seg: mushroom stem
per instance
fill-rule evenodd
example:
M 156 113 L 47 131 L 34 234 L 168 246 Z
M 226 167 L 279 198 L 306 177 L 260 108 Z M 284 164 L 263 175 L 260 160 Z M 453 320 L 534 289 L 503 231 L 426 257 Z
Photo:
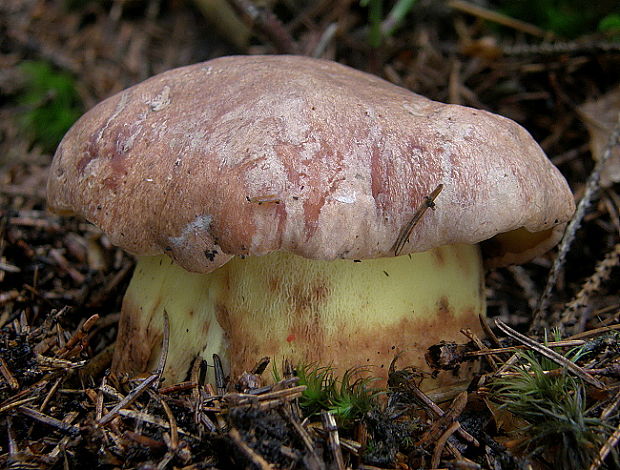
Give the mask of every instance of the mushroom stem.
M 398 353 L 400 366 L 414 366 L 426 369 L 424 354 L 429 346 L 443 340 L 461 340 L 459 329 L 468 328 L 480 333 L 479 316 L 485 312 L 484 275 L 478 245 L 451 245 L 416 254 L 359 261 L 349 260 L 311 260 L 281 251 L 260 257 L 236 258 L 210 274 L 189 273 L 164 256 L 141 256 L 124 300 L 113 367 L 116 372 L 136 373 L 152 369 L 158 359 L 165 310 L 170 318 L 170 346 L 164 376 L 170 382 L 184 380 L 193 357 L 200 355 L 211 363 L 214 352 L 219 355 L 233 378 L 252 367 L 262 356 L 269 356 L 278 367 L 286 357 L 296 363 L 332 364 L 340 373 L 349 368 L 362 366 L 377 367 L 373 374 L 385 378 L 391 361 Z

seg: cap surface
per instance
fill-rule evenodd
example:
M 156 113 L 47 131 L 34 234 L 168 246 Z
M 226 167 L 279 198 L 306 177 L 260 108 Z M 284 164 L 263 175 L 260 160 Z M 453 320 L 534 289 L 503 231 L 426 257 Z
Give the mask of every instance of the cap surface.
M 575 206 L 566 182 L 525 129 L 510 120 L 481 110 L 435 102 L 368 74 L 328 61 L 296 56 L 241 56 L 221 58 L 161 73 L 106 100 L 85 114 L 68 132 L 56 152 L 48 185 L 48 203 L 53 210 L 79 214 L 106 231 L 112 242 L 135 254 L 150 255 L 165 252 L 189 271 L 210 272 L 236 255 L 259 255 L 283 249 L 310 259 L 394 257 L 392 246 L 426 196 L 441 183 L 443 191 L 415 227 L 402 253 L 424 251 L 436 246 L 458 243 L 473 244 L 516 229 L 553 234 L 552 227 L 569 219 Z M 541 252 L 527 248 L 529 258 Z

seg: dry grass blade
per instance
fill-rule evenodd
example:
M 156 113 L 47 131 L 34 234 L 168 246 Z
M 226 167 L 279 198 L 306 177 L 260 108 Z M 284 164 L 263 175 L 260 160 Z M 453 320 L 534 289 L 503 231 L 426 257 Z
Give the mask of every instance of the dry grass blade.
M 161 355 L 160 356 L 155 374 L 160 378 L 163 373 L 166 364 L 169 347 L 170 335 L 170 327 L 169 316 L 165 308 L 163 312 L 164 321 L 163 334 Z
M 53 357 L 44 356 L 39 354 L 35 354 L 35 358 L 37 363 L 42 366 L 52 369 L 61 369 L 63 370 L 81 368 L 87 363 L 85 361 L 72 362 L 64 359 Z
M 434 201 L 441 192 L 444 186 L 443 184 L 439 184 L 432 192 L 429 196 L 426 196 L 424 201 L 417 209 L 412 218 L 402 230 L 390 251 L 394 251 L 395 256 L 400 256 L 405 245 L 409 241 L 409 237 L 414 228 L 425 213 L 429 208 L 434 209 L 435 205 Z
M 144 412 L 127 409 L 122 409 L 118 411 L 118 415 L 128 418 L 133 419 L 137 421 L 151 424 L 162 428 L 163 429 L 170 430 L 170 423 L 163 419 L 149 414 Z M 178 434 L 187 436 L 191 436 L 190 432 L 182 428 L 177 425 L 176 429 Z
M 452 8 L 467 13 L 480 18 L 500 24 L 531 35 L 543 38 L 553 36 L 553 34 L 535 26 L 529 23 L 524 22 L 499 13 L 462 0 L 450 0 L 447 5 Z
M 315 448 L 311 437 L 294 414 L 290 406 L 285 406 L 281 408 L 281 413 L 292 427 L 301 440 L 310 457 L 308 460 L 312 462 L 311 464 L 316 468 L 322 468 L 321 460 L 318 455 Z
M 2 414 L 8 411 L 21 406 L 22 405 L 35 401 L 39 399 L 40 398 L 36 396 L 32 396 L 27 398 L 8 403 L 1 406 L 0 407 L 0 414 Z
M 475 345 L 479 348 L 479 352 L 484 356 L 487 361 L 489 365 L 493 370 L 497 370 L 498 366 L 495 361 L 495 359 L 492 354 L 489 354 L 489 350 L 475 333 L 474 333 L 469 329 L 462 329 L 461 332 L 463 334 L 472 341 L 473 341 Z
M 67 446 L 70 441 L 74 437 L 70 436 L 65 436 L 59 440 L 57 444 L 47 456 L 52 459 L 56 459 L 63 453 L 64 453 Z M 70 412 L 62 422 L 70 423 L 78 417 L 79 413 L 77 412 Z M 80 440 L 81 438 L 80 436 L 75 440 Z
M 167 403 L 163 399 L 159 399 L 160 402 L 164 410 L 166 415 L 169 422 L 170 436 L 170 447 L 172 451 L 176 451 L 179 444 L 179 440 L 178 435 L 179 433 L 176 420 L 172 411 Z
M 128 430 L 129 431 L 125 431 L 124 436 L 136 442 L 145 447 L 153 449 L 161 449 L 166 447 L 166 444 L 163 442 Z
M 364 445 L 359 442 L 349 439 L 344 438 L 340 437 L 340 443 L 342 448 L 347 450 L 350 454 L 356 457 L 359 457 L 361 452 L 364 448 Z
M 431 465 L 434 469 L 438 467 L 440 462 L 441 456 L 449 438 L 458 430 L 460 426 L 458 422 L 454 421 L 450 426 L 437 440 L 431 461 Z
M 241 406 L 254 405 L 261 402 L 280 400 L 283 402 L 292 400 L 300 397 L 307 387 L 303 385 L 298 386 L 272 392 L 264 393 L 260 395 L 244 394 L 231 392 L 223 396 L 225 401 L 236 407 Z
M 620 425 L 619 425 L 601 448 L 597 457 L 594 461 L 589 468 L 589 470 L 596 470 L 602 466 L 604 461 L 613 449 L 617 446 L 620 441 Z
M 609 41 L 587 40 L 578 40 L 580 41 L 544 43 L 538 44 L 523 44 L 507 45 L 502 48 L 502 52 L 506 55 L 519 56 L 544 55 L 577 54 L 591 54 L 599 52 L 616 52 L 620 51 L 620 44 L 617 42 Z
M 619 405 L 620 405 L 620 391 L 618 391 L 609 405 L 606 406 L 602 411 L 600 415 L 600 420 L 605 420 L 612 416 L 612 413 L 617 410 Z
M 615 324 L 611 325 L 605 326 L 591 330 L 586 331 L 572 336 L 568 339 L 575 339 L 588 338 L 592 337 L 612 331 L 620 330 L 620 324 Z
M 436 442 L 445 431 L 448 428 L 454 423 L 458 424 L 457 419 L 464 410 L 467 403 L 467 392 L 461 392 L 455 397 L 450 406 L 443 414 L 435 420 L 431 426 L 418 440 L 417 445 L 422 446 L 427 442 Z M 455 430 L 455 432 L 461 429 L 459 424 Z
M 13 429 L 12 420 L 11 416 L 7 416 L 6 419 L 7 432 L 8 444 L 9 455 L 11 456 L 17 454 L 18 450 Z
M 9 385 L 11 389 L 15 390 L 19 390 L 19 384 L 17 380 L 10 371 L 6 362 L 3 358 L 0 357 L 0 372 L 6 381 Z
M 220 358 L 217 354 L 213 354 L 213 358 L 215 374 L 215 378 L 217 393 L 220 395 L 224 395 L 226 392 L 226 380 L 224 372 L 222 363 Z
M 55 394 L 60 386 L 64 378 L 60 377 L 56 379 L 56 380 L 52 385 L 44 400 L 40 407 L 40 411 L 41 411 L 45 410 Z
M 83 349 L 83 344 L 78 344 L 84 342 L 90 330 L 99 319 L 99 314 L 94 314 L 85 321 L 82 325 L 67 342 L 56 354 L 58 358 L 64 358 L 73 356 L 79 353 Z
M 76 435 L 80 433 L 80 428 L 74 425 L 68 424 L 62 421 L 52 417 L 39 412 L 39 411 L 21 405 L 18 409 L 21 413 L 42 423 L 46 424 L 55 428 L 65 433 L 72 435 Z
M 109 412 L 98 420 L 99 425 L 104 425 L 110 422 L 118 413 L 121 409 L 128 406 L 132 403 L 153 384 L 159 381 L 165 367 L 168 352 L 170 331 L 169 324 L 169 318 L 167 313 L 164 309 L 164 324 L 161 354 L 158 363 L 155 373 L 147 378 L 136 387 L 125 397 Z
M 132 403 L 154 383 L 158 380 L 159 376 L 158 374 L 153 374 L 147 378 L 134 389 L 120 402 L 109 412 L 105 415 L 99 420 L 99 424 L 104 425 L 110 422 L 118 413 L 121 409 L 127 407 Z
M 508 336 L 527 346 L 531 349 L 549 359 L 564 367 L 578 377 L 597 388 L 601 389 L 605 388 L 605 385 L 597 379 L 591 375 L 585 370 L 561 355 L 549 348 L 512 329 L 500 320 L 496 318 L 495 322 L 497 327 Z
M 328 432 L 328 444 L 337 470 L 345 470 L 345 466 L 341 450 L 337 424 L 333 415 L 324 410 L 321 413 L 323 428 Z
M 489 348 L 469 352 L 465 353 L 465 357 L 476 357 L 488 355 L 494 355 L 502 353 L 507 353 L 514 352 L 520 350 L 528 349 L 528 346 L 510 346 L 506 347 L 487 349 Z M 575 347 L 584 345 L 587 341 L 581 340 L 568 339 L 555 342 L 551 342 L 547 343 L 547 346 L 552 347 Z
M 440 418 L 444 417 L 446 413 L 435 403 L 416 385 L 411 381 L 406 382 L 406 389 L 412 393 L 423 405 L 437 417 Z M 478 440 L 465 430 L 459 426 L 457 432 L 460 438 L 461 438 L 469 444 L 477 447 L 481 446 Z
M 169 423 L 169 434 L 164 432 L 163 437 L 168 449 L 168 451 L 162 460 L 158 464 L 157 468 L 163 470 L 168 467 L 169 463 L 177 456 L 186 462 L 192 457 L 184 442 L 179 440 L 179 430 L 176 419 L 168 403 L 155 393 L 150 393 L 161 405 L 165 413 Z
M 160 388 L 159 393 L 163 395 L 172 394 L 189 390 L 197 390 L 198 388 L 197 383 L 190 381 L 182 382 L 169 386 Z

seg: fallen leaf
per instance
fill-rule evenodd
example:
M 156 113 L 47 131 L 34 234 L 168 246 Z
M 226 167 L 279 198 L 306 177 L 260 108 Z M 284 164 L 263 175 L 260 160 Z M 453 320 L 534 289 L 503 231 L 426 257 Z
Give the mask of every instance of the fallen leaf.
M 590 135 L 590 147 L 593 158 L 597 161 L 601 159 L 611 133 L 620 113 L 620 86 L 603 95 L 599 98 L 595 100 L 586 102 L 578 107 L 578 114 L 586 126 Z M 620 181 L 620 148 L 617 146 L 612 149 L 612 154 L 601 174 L 601 186 L 608 187 L 612 184 Z

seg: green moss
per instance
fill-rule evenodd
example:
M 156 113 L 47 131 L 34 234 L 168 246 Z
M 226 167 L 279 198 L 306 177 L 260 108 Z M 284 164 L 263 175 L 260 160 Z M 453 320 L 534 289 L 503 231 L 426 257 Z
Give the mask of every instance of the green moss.
M 527 422 L 528 426 L 518 431 L 527 437 L 523 444 L 524 450 L 532 456 L 551 460 L 554 468 L 576 470 L 588 467 L 609 435 L 610 427 L 604 423 L 586 407 L 586 390 L 581 380 L 571 375 L 556 364 L 531 352 L 520 353 L 520 361 L 509 370 L 515 374 L 495 381 L 492 397 L 503 408 Z M 566 356 L 573 361 L 586 353 L 583 349 L 573 349 Z
M 411 11 L 417 0 L 398 0 L 394 3 L 386 17 L 383 16 L 384 8 L 383 0 L 360 0 L 360 6 L 368 8 L 368 41 L 372 48 L 376 48 L 380 46 L 383 40 L 393 34 L 403 22 L 405 18 Z M 389 28 L 384 28 L 385 23 L 389 24 Z
M 18 119 L 21 126 L 34 142 L 42 147 L 44 151 L 53 151 L 71 125 L 78 119 L 82 112 L 82 106 L 75 88 L 75 81 L 69 74 L 55 70 L 45 61 L 29 61 L 21 64 L 20 69 L 24 78 L 24 87 L 17 100 L 21 108 L 21 112 Z
M 372 386 L 373 379 L 364 376 L 364 370 L 360 369 L 347 370 L 340 379 L 334 375 L 334 369 L 330 367 L 318 367 L 314 365 L 303 365 L 296 370 L 299 378 L 299 384 L 307 387 L 300 400 L 300 406 L 307 415 L 319 414 L 323 409 L 331 412 L 336 418 L 340 426 L 346 427 L 354 421 L 359 419 L 372 409 L 378 406 L 376 397 L 385 392 Z
M 505 0 L 500 3 L 500 11 L 514 18 L 529 22 L 543 29 L 569 39 L 574 38 L 597 31 L 600 21 L 607 16 L 617 10 L 617 0 L 604 0 L 588 3 L 585 9 L 583 0 Z

